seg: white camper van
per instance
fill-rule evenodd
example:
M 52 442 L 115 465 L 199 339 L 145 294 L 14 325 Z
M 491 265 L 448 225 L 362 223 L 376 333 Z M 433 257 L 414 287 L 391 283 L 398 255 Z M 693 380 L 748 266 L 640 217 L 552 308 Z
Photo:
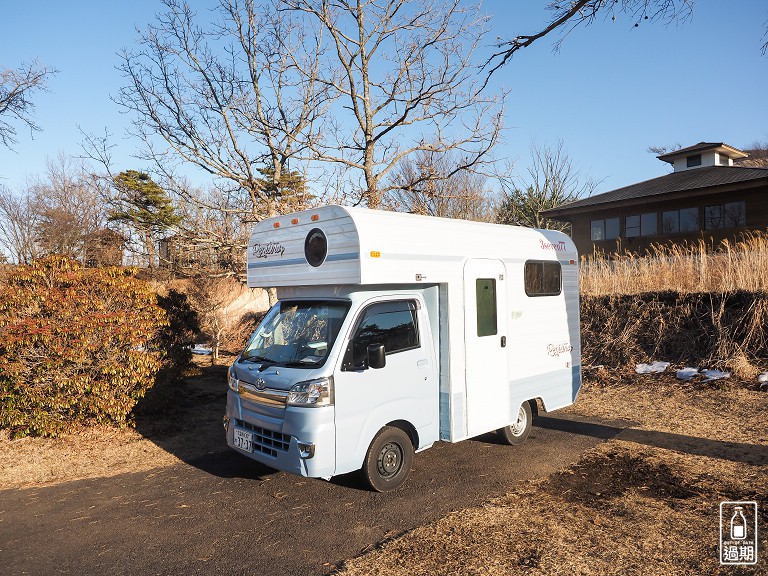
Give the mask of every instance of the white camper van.
M 309 477 L 328 478 L 360 469 L 373 490 L 384 491 L 398 488 L 408 476 L 415 453 L 429 448 L 437 441 L 457 442 L 496 429 L 508 444 L 519 444 L 527 437 L 538 401 L 548 412 L 574 402 L 581 383 L 577 254 L 571 239 L 559 232 L 335 206 L 324 207 L 258 222 L 248 246 L 248 286 L 277 287 L 279 300 L 269 311 L 230 370 L 225 426 L 229 446 L 270 467 Z

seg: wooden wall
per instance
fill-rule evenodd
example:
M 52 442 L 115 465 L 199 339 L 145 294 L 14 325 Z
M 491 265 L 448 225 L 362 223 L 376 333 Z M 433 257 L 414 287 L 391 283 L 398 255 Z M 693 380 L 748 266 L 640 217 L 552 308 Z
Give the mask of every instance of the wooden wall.
M 572 228 L 572 236 L 580 255 L 591 255 L 596 250 L 608 253 L 624 252 L 643 253 L 651 244 L 695 242 L 702 239 L 715 246 L 723 239 L 737 240 L 743 230 L 768 230 L 768 186 L 762 186 L 757 188 L 727 191 L 667 200 L 633 205 L 615 205 L 605 208 L 595 207 L 594 211 L 575 214 L 570 217 Z M 746 226 L 742 228 L 735 228 L 712 230 L 704 230 L 705 207 L 744 200 L 746 208 Z M 699 212 L 699 231 L 695 232 L 667 234 L 662 233 L 662 212 L 684 208 L 697 208 Z M 657 234 L 653 236 L 644 236 L 627 238 L 625 228 L 626 216 L 656 212 L 657 220 Z M 591 241 L 591 221 L 599 219 L 616 218 L 620 219 L 620 235 L 618 239 L 598 241 Z

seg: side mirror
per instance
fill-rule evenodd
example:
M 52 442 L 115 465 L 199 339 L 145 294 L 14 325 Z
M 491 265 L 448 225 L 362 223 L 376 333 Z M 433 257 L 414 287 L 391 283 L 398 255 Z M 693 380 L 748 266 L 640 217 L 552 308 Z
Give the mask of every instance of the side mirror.
M 379 369 L 386 366 L 385 348 L 383 344 L 372 344 L 367 347 L 368 367 L 375 369 Z

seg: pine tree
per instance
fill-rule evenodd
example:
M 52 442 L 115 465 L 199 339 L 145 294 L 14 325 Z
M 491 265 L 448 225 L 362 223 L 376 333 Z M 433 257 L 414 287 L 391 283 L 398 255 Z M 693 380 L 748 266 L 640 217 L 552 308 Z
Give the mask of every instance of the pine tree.
M 142 239 L 148 262 L 148 267 L 152 268 L 157 259 L 157 242 L 159 238 L 181 222 L 181 217 L 176 212 L 171 200 L 160 186 L 152 180 L 148 174 L 134 170 L 129 170 L 119 173 L 114 179 L 114 184 L 118 195 L 116 208 L 109 213 L 109 221 L 124 223 L 134 230 Z

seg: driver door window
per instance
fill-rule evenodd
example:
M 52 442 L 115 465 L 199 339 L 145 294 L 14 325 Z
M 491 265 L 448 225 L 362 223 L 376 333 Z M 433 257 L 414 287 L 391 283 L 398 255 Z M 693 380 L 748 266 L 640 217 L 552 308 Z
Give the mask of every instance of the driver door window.
M 366 308 L 361 316 L 351 341 L 348 346 L 343 369 L 363 368 L 367 366 L 367 351 L 369 345 L 380 344 L 384 345 L 386 356 L 395 353 L 420 347 L 417 317 L 417 307 L 414 300 L 376 303 Z

